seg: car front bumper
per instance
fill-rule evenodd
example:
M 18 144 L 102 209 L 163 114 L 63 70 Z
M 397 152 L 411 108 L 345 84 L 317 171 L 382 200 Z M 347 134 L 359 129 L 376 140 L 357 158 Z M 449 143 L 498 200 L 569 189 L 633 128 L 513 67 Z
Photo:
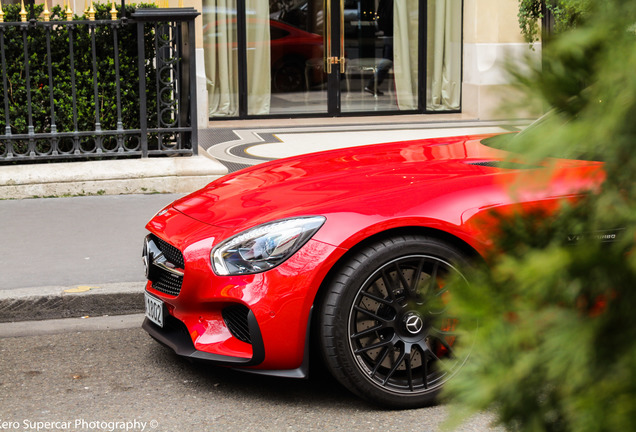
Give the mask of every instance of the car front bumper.
M 215 244 L 227 237 L 225 230 L 199 222 L 171 209 L 150 221 L 147 227 L 151 232 L 150 238 L 161 244 L 168 266 L 183 275 L 165 282 L 157 273 L 155 266 L 156 256 L 149 257 L 146 249 L 144 258 L 150 278 L 145 291 L 163 304 L 164 325 L 161 327 L 147 319 L 142 326 L 151 336 L 180 355 L 213 362 L 224 366 L 252 368 L 278 375 L 299 376 L 298 371 L 306 361 L 306 350 L 311 311 L 319 286 L 339 254 L 336 247 L 311 239 L 292 257 L 277 267 L 263 273 L 237 276 L 217 276 L 211 268 L 210 253 Z M 288 374 L 279 371 L 295 371 Z

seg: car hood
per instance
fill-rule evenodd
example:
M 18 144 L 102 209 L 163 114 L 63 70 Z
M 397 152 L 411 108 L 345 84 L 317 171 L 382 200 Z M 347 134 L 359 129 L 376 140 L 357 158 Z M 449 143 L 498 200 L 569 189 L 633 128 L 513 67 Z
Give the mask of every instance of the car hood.
M 440 195 L 451 195 L 455 192 L 471 188 L 483 188 L 484 184 L 500 183 L 502 192 L 509 180 L 495 181 L 498 175 L 508 176 L 526 167 L 520 165 L 510 169 L 496 168 L 497 161 L 505 161 L 509 153 L 482 145 L 480 141 L 492 135 L 484 135 L 399 142 L 342 149 L 294 157 L 266 163 L 225 176 L 202 189 L 175 202 L 174 208 L 190 217 L 211 225 L 239 230 L 265 222 L 288 217 L 336 213 L 376 214 L 385 217 L 403 214 L 422 214 L 422 210 L 413 207 Z

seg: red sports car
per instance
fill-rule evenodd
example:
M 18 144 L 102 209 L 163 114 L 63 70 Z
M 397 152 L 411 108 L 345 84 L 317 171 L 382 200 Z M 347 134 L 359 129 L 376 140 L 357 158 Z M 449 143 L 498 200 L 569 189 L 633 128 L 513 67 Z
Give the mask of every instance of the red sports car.
M 487 260 L 497 228 L 493 212 L 552 211 L 564 200 L 571 200 L 599 186 L 604 177 L 601 163 L 570 160 L 551 161 L 552 169 L 510 161 L 507 153 L 484 145 L 485 136 L 470 136 L 373 145 L 312 154 L 265 163 L 228 175 L 162 209 L 148 224 L 143 256 L 147 272 L 145 331 L 183 356 L 262 374 L 302 378 L 308 375 L 310 344 L 316 343 L 330 372 L 351 391 L 375 403 L 390 407 L 416 407 L 432 403 L 445 382 L 453 376 L 466 359 L 456 355 L 453 348 L 460 331 L 471 330 L 471 325 L 446 314 L 446 305 L 453 287 L 445 282 L 471 260 Z M 512 184 L 517 184 L 514 195 L 509 191 Z

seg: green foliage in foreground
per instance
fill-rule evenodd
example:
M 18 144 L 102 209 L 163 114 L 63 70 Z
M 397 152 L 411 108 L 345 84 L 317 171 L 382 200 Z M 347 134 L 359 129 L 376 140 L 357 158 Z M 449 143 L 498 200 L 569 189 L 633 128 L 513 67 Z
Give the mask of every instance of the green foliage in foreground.
M 481 328 L 472 343 L 463 347 L 472 351 L 468 363 L 451 384 L 448 395 L 453 398 L 455 409 L 451 411 L 451 419 L 458 421 L 462 415 L 487 410 L 493 413 L 497 422 L 508 430 L 531 431 L 636 431 L 636 73 L 636 1 L 610 0 L 592 4 L 589 17 L 575 29 L 562 33 L 544 50 L 544 68 L 521 78 L 528 90 L 528 103 L 539 101 L 556 109 L 552 118 L 534 130 L 511 141 L 515 149 L 534 161 L 554 156 L 603 158 L 607 177 L 600 194 L 588 197 L 575 207 L 566 207 L 558 214 L 502 220 L 503 236 L 499 245 L 507 252 L 494 257 L 490 271 L 476 271 L 469 290 L 455 292 L 456 314 L 464 319 L 479 318 Z M 590 233 L 622 228 L 615 242 L 604 243 L 590 235 L 574 244 L 567 241 L 569 235 Z

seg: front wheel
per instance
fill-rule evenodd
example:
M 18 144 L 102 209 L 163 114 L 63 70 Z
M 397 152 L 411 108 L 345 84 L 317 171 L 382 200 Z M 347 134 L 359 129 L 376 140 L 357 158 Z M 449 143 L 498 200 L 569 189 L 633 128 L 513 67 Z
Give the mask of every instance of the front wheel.
M 468 263 L 465 255 L 453 246 L 432 238 L 414 235 L 389 238 L 369 245 L 352 256 L 340 267 L 327 289 L 321 307 L 320 340 L 323 356 L 330 371 L 343 385 L 358 395 L 379 405 L 394 408 L 413 408 L 432 404 L 445 382 L 451 378 L 467 359 L 456 354 L 455 348 L 460 322 L 458 318 L 449 315 L 447 311 L 452 289 L 451 283 L 467 283 L 457 266 Z M 467 330 L 467 323 L 462 323 L 462 330 Z

